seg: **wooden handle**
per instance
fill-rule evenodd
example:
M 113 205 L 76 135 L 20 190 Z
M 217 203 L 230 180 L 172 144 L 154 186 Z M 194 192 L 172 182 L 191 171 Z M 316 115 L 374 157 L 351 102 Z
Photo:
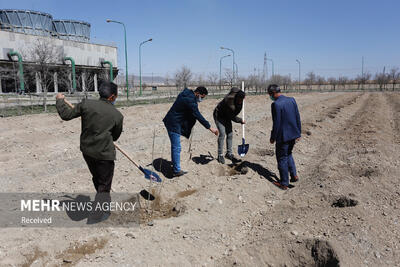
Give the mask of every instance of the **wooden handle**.
M 140 168 L 140 167 L 130 156 L 115 143 L 114 144 L 116 148 L 117 149 L 126 157 L 138 168 Z

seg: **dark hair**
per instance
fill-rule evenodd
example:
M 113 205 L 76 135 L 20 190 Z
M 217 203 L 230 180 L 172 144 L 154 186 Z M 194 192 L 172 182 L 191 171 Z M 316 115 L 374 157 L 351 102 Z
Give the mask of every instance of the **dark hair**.
M 118 93 L 118 87 L 115 83 L 107 81 L 103 81 L 100 86 L 99 90 L 99 94 L 101 98 L 103 98 L 107 99 L 112 95 L 114 94 L 116 97 Z
M 236 97 L 236 98 L 243 99 L 244 99 L 246 95 L 244 91 L 241 90 L 237 92 Z
M 279 85 L 275 84 L 271 84 L 267 87 L 269 88 L 267 89 L 269 94 L 275 93 L 279 93 L 280 92 L 280 88 Z
M 197 87 L 194 92 L 198 92 L 200 95 L 208 95 L 208 91 L 205 87 L 201 86 L 199 87 Z

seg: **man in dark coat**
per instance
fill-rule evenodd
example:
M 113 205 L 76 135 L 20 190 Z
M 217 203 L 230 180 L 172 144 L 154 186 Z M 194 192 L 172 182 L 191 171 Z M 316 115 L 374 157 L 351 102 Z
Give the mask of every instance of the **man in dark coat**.
M 81 116 L 80 149 L 91 173 L 94 186 L 97 192 L 95 201 L 102 202 L 110 200 L 110 193 L 114 170 L 116 154 L 114 143 L 121 135 L 123 124 L 123 115 L 113 106 L 118 94 L 117 85 L 110 82 L 103 82 L 99 88 L 100 100 L 94 100 L 84 99 L 72 108 L 65 103 L 63 94 L 59 93 L 56 97 L 56 107 L 59 114 L 62 119 L 67 121 Z
M 181 135 L 187 138 L 190 138 L 191 131 L 197 120 L 206 128 L 216 135 L 218 135 L 218 130 L 211 127 L 210 123 L 202 116 L 198 108 L 198 102 L 201 102 L 208 93 L 207 89 L 204 87 L 197 87 L 195 91 L 190 90 L 186 88 L 180 93 L 172 106 L 164 118 L 163 121 L 168 133 L 171 143 L 171 156 L 173 165 L 174 177 L 180 176 L 188 173 L 180 169 L 180 154 L 181 150 L 180 137 Z
M 295 99 L 291 97 L 287 97 L 281 94 L 279 86 L 275 84 L 273 84 L 268 87 L 268 91 L 270 98 L 274 101 L 271 105 L 271 109 L 273 122 L 273 128 L 271 132 L 270 142 L 271 144 L 276 143 L 276 155 L 281 182 L 274 182 L 275 185 L 284 190 L 288 190 L 289 180 L 288 172 L 290 174 L 292 183 L 298 181 L 295 163 L 292 155 L 292 151 L 296 141 L 300 140 L 301 134 L 301 123 L 299 111 Z
M 237 123 L 246 124 L 240 117 L 236 116 L 241 112 L 242 108 L 243 101 L 245 97 L 245 93 L 241 90 L 235 87 L 234 86 L 231 90 L 224 98 L 216 107 L 213 114 L 216 125 L 220 133 L 218 139 L 218 162 L 224 164 L 225 162 L 223 154 L 224 142 L 225 136 L 226 134 L 226 139 L 227 151 L 225 157 L 235 163 L 241 161 L 233 156 L 232 149 L 232 141 L 233 137 L 232 128 L 232 121 Z

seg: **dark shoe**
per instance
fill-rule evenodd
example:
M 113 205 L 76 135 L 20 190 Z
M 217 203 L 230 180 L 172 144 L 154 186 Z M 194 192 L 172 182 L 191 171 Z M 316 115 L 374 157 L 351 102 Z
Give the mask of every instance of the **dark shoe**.
M 225 164 L 225 160 L 223 156 L 224 155 L 219 155 L 217 161 L 222 164 Z
M 181 170 L 181 171 L 174 173 L 173 172 L 173 177 L 178 177 L 188 173 L 188 172 Z
M 292 176 L 290 182 L 297 182 L 299 180 L 298 176 L 294 176 L 293 178 Z
M 278 182 L 273 182 L 273 184 L 283 190 L 288 190 L 288 186 L 285 186 Z
M 233 154 L 226 154 L 225 157 L 226 158 L 232 161 L 232 163 L 236 163 L 241 162 L 241 160 L 236 158 L 235 157 Z

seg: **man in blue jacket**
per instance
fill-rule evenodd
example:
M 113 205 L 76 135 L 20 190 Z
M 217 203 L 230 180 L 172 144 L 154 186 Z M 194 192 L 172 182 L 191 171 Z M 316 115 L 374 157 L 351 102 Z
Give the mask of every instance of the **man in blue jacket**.
M 283 190 L 288 190 L 289 178 L 288 173 L 290 173 L 292 183 L 298 181 L 298 177 L 296 172 L 296 168 L 294 160 L 292 156 L 292 151 L 296 141 L 300 140 L 301 134 L 301 125 L 300 116 L 296 102 L 294 98 L 281 95 L 279 86 L 275 84 L 271 84 L 268 88 L 269 97 L 274 101 L 271 105 L 271 109 L 273 122 L 273 128 L 271 132 L 270 142 L 271 144 L 276 143 L 276 155 L 281 182 L 274 182 L 274 184 Z
M 171 155 L 173 166 L 173 176 L 176 177 L 181 176 L 187 173 L 180 168 L 180 154 L 181 150 L 180 137 L 181 135 L 187 138 L 190 138 L 191 131 L 197 120 L 206 128 L 216 135 L 219 133 L 217 129 L 211 127 L 210 123 L 202 116 L 198 108 L 198 102 L 201 102 L 208 93 L 207 89 L 204 87 L 197 87 L 195 91 L 186 88 L 180 93 L 172 106 L 164 118 L 163 121 L 167 129 L 171 144 Z

